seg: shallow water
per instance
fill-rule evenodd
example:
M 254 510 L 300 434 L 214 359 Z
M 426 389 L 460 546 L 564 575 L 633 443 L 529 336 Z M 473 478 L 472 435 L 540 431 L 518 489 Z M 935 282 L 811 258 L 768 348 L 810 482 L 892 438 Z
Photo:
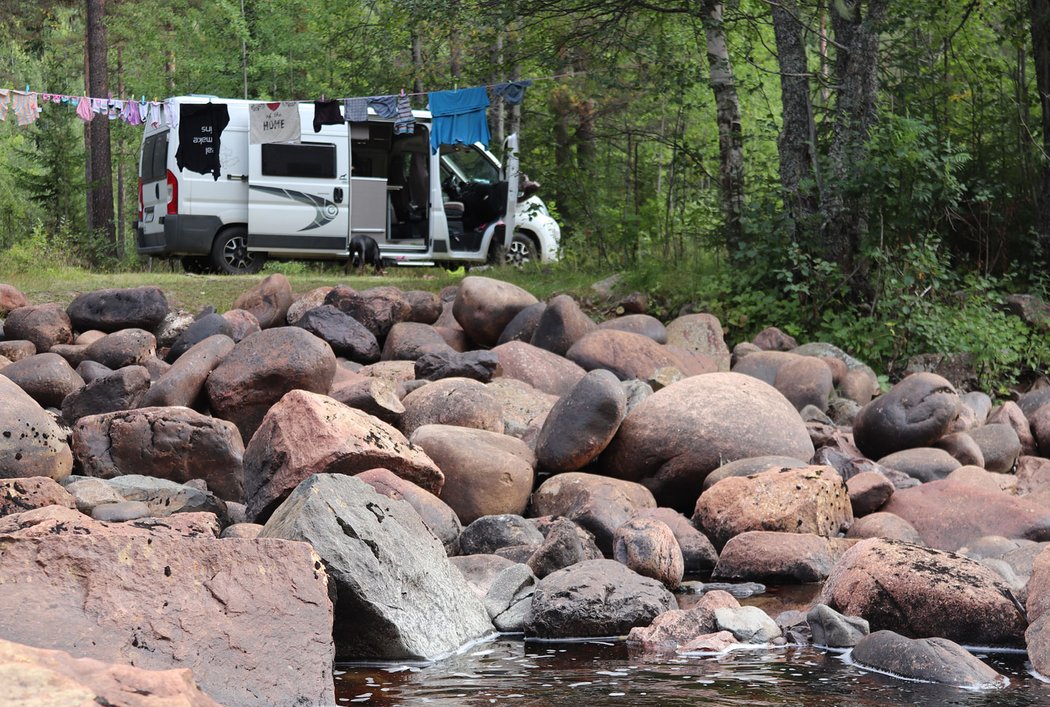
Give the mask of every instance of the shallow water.
M 551 643 L 506 636 L 475 646 L 460 655 L 429 665 L 337 665 L 336 698 L 339 705 L 498 705 L 590 707 L 598 705 L 748 705 L 754 707 L 777 705 L 881 706 L 886 705 L 948 705 L 964 707 L 1050 705 L 1050 685 L 1032 676 L 1024 653 L 976 653 L 979 657 L 1009 679 L 1009 685 L 1001 690 L 974 691 L 902 680 L 851 666 L 841 653 L 797 646 L 735 650 L 719 656 L 631 657 L 622 641 Z M 820 585 L 779 587 L 740 602 L 760 607 L 773 617 L 786 609 L 808 609 Z M 700 595 L 679 594 L 681 608 L 690 608 Z

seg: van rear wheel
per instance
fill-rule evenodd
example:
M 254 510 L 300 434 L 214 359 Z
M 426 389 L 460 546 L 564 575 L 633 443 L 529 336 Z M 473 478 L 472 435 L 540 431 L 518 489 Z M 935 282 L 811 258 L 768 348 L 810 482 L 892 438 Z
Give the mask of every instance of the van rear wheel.
M 255 274 L 261 270 L 266 259 L 266 254 L 249 252 L 247 248 L 247 232 L 245 227 L 237 226 L 225 230 L 219 234 L 213 245 L 211 256 L 211 265 L 221 274 Z

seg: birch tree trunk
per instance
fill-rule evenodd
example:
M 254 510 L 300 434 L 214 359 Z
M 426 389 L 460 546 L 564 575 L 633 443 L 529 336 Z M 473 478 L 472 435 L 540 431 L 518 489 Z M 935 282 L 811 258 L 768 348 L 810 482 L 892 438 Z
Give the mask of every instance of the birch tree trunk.
M 726 222 L 727 244 L 732 245 L 743 237 L 741 222 L 744 199 L 744 167 L 741 123 L 739 102 L 723 24 L 723 3 L 718 0 L 703 0 L 700 5 L 702 25 L 705 31 L 706 49 L 709 67 L 709 81 L 716 103 L 716 118 L 719 136 L 720 172 L 720 188 Z

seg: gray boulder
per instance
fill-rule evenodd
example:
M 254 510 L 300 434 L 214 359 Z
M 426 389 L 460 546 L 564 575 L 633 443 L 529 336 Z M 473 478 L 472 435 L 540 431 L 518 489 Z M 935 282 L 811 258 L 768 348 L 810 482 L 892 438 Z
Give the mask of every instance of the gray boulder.
M 126 410 L 136 407 L 139 401 L 149 388 L 151 379 L 148 369 L 142 366 L 127 366 L 95 380 L 69 394 L 62 402 L 62 418 L 68 424 L 73 424 L 81 418 L 90 415 Z
M 98 330 L 109 333 L 128 328 L 137 328 L 152 331 L 157 328 L 169 313 L 169 306 L 163 291 L 153 285 L 135 288 L 103 289 L 80 294 L 70 303 L 66 311 L 76 331 Z
M 73 456 L 67 443 L 65 432 L 46 411 L 14 382 L 0 375 L 0 399 L 3 403 L 0 407 L 0 478 L 15 478 L 45 476 L 60 481 L 69 475 L 73 465 Z
M 854 421 L 853 432 L 856 445 L 869 459 L 877 459 L 901 450 L 928 446 L 944 435 L 959 412 L 961 404 L 956 390 L 946 379 L 931 373 L 916 373 L 908 376 L 898 383 L 888 392 L 862 407 Z
M 537 547 L 542 544 L 544 537 L 532 522 L 518 515 L 510 514 L 482 516 L 464 528 L 460 536 L 460 552 L 465 555 L 474 554 L 494 554 L 498 549 L 520 545 L 528 545 Z
M 850 616 L 845 616 L 826 605 L 818 603 L 812 606 L 805 616 L 812 635 L 812 640 L 815 645 L 836 648 L 846 648 L 855 646 L 860 639 L 868 635 L 870 631 L 868 621 L 860 617 Z
M 911 639 L 891 631 L 882 629 L 860 640 L 852 651 L 852 659 L 855 664 L 907 679 L 943 684 L 972 689 L 1004 688 L 1010 682 L 958 644 L 948 639 L 939 637 L 916 639 Z

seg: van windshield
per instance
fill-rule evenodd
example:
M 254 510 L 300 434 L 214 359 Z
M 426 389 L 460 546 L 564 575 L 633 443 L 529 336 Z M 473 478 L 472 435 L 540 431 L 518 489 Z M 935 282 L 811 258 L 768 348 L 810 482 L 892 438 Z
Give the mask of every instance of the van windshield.
M 452 172 L 461 182 L 471 183 L 496 184 L 499 180 L 499 169 L 485 155 L 474 147 L 462 147 L 458 146 L 442 154 L 441 159 L 444 170 Z

